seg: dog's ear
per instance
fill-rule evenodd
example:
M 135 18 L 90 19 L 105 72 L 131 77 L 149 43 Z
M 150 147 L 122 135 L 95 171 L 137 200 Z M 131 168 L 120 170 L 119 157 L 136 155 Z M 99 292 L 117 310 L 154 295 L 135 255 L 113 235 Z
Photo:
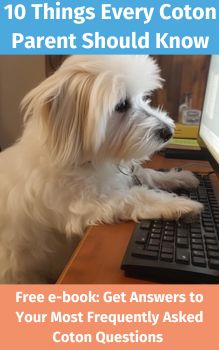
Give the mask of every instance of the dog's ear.
M 120 90 L 124 90 L 124 84 L 119 77 L 115 77 L 111 72 L 102 72 L 96 76 L 94 83 L 93 81 L 92 89 L 90 92 L 90 100 L 84 132 L 84 147 L 87 152 L 91 151 L 93 155 L 97 153 L 105 139 L 106 132 L 107 126 L 108 121 L 114 110 L 117 101 L 122 94 Z
M 36 120 L 40 129 L 41 140 L 48 146 L 51 156 L 60 164 L 77 164 L 89 160 L 95 152 L 97 152 L 105 136 L 107 120 L 114 102 L 116 90 L 113 86 L 113 79 L 112 74 L 105 72 L 106 73 L 91 72 L 80 65 L 64 65 L 55 73 L 30 92 L 22 101 L 22 107 L 26 109 L 25 116 L 25 121 Z
M 94 76 L 82 70 L 72 69 L 62 69 L 62 67 L 57 72 L 43 82 L 29 93 L 22 101 L 22 108 L 25 108 L 25 120 L 27 124 L 33 120 L 37 121 L 33 124 L 39 127 L 40 136 L 42 140 L 48 148 L 51 156 L 54 159 L 60 164 L 75 164 L 83 162 L 84 136 L 89 108 L 90 97 L 95 78 Z

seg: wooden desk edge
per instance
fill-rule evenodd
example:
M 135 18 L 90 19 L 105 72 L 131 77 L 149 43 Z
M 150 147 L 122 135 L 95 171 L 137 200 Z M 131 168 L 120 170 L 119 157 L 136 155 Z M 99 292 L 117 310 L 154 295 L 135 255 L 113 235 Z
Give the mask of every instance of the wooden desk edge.
M 66 274 L 71 266 L 74 262 L 74 261 L 77 257 L 77 256 L 80 252 L 80 251 L 85 243 L 89 233 L 89 231 L 93 229 L 93 226 L 91 226 L 86 229 L 86 230 L 83 237 L 80 242 L 76 248 L 73 252 L 72 255 L 69 260 L 61 274 L 58 279 L 56 283 L 57 284 L 62 284 L 63 281 L 66 275 Z

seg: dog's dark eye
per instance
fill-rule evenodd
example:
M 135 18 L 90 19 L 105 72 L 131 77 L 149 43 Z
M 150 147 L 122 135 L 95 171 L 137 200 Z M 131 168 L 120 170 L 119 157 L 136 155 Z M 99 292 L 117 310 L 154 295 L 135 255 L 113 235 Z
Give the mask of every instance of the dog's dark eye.
M 126 99 L 120 102 L 120 103 L 116 105 L 115 110 L 117 112 L 122 113 L 126 111 L 127 111 L 130 106 L 130 104 L 128 100 L 129 99 Z

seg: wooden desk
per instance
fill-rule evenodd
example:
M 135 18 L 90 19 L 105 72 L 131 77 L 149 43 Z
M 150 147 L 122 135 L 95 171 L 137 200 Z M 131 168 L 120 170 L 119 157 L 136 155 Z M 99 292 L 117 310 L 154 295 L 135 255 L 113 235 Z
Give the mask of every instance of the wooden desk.
M 150 281 L 146 282 L 141 280 L 125 277 L 124 272 L 120 270 L 121 263 L 134 227 L 136 223 L 130 222 L 126 223 L 111 225 L 102 225 L 88 228 L 84 237 L 65 268 L 57 283 L 62 284 L 116 284 L 151 283 Z M 147 165 L 148 167 L 156 169 L 162 168 L 183 167 L 187 170 L 196 171 L 206 173 L 213 170 L 208 162 L 202 161 L 168 159 L 157 154 Z M 212 179 L 218 187 L 219 180 L 217 180 L 215 175 L 212 175 Z

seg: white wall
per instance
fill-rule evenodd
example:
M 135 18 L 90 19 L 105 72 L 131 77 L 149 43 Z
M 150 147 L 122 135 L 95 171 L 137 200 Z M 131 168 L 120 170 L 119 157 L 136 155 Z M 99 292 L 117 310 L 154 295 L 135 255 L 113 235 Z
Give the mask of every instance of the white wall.
M 22 130 L 22 117 L 19 106 L 22 99 L 27 92 L 34 87 L 45 78 L 45 56 L 0 56 L 0 145 L 2 149 L 12 145 L 21 134 Z

